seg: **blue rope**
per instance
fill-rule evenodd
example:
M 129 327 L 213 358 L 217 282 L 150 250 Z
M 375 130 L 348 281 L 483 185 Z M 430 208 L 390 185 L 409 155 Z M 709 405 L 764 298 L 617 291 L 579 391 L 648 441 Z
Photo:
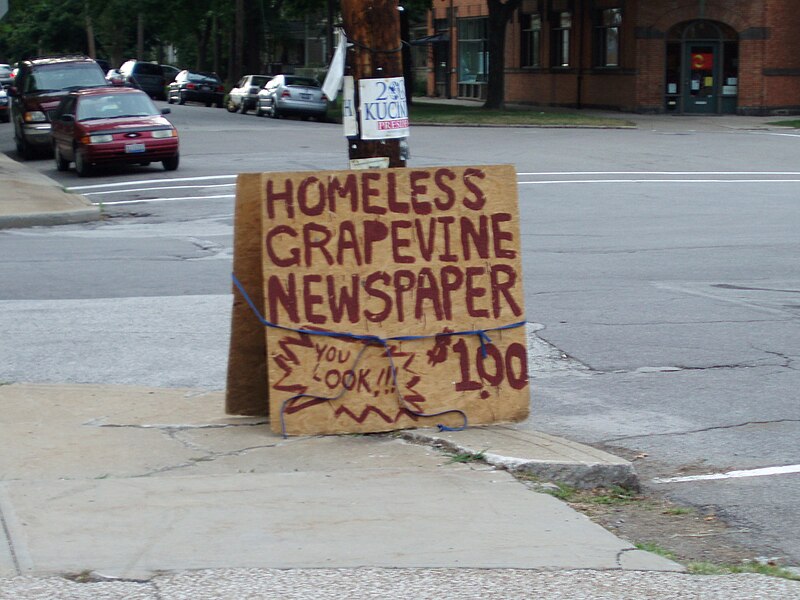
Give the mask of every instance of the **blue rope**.
M 469 330 L 422 335 L 407 335 L 384 338 L 374 335 L 368 335 L 345 332 L 323 331 L 286 327 L 267 320 L 258 309 L 236 275 L 232 272 L 232 280 L 254 314 L 263 326 L 296 333 L 365 342 L 354 363 L 352 370 L 356 368 L 364 352 L 369 345 L 380 345 L 385 349 L 390 365 L 394 386 L 400 406 L 410 414 L 423 418 L 430 418 L 455 413 L 460 414 L 463 419 L 463 426 L 453 428 L 440 424 L 436 425 L 439 431 L 464 431 L 468 425 L 467 415 L 461 409 L 452 409 L 430 414 L 412 410 L 407 404 L 400 391 L 397 378 L 397 372 L 389 342 L 396 341 L 411 341 L 451 336 L 462 336 L 475 335 L 479 337 L 483 358 L 488 357 L 486 345 L 493 343 L 487 331 L 501 331 L 515 328 L 525 325 L 525 321 L 518 322 L 496 327 L 478 330 Z M 285 412 L 290 405 L 301 398 L 310 398 L 322 402 L 339 400 L 348 389 L 343 384 L 339 393 L 332 397 L 325 397 L 308 394 L 298 394 L 282 402 L 280 417 L 283 438 L 287 437 L 285 421 Z

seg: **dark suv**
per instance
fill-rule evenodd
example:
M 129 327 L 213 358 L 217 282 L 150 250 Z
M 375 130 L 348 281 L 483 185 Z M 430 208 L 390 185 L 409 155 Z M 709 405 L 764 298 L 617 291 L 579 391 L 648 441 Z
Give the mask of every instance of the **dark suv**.
M 9 91 L 12 98 L 11 107 L 11 117 L 13 121 L 15 142 L 18 153 L 25 159 L 33 158 L 37 150 L 51 150 L 51 116 L 62 98 L 72 90 L 90 87 L 98 87 L 108 85 L 102 70 L 94 60 L 85 56 L 61 56 L 26 60 L 19 63 L 19 70 Z
M 158 64 L 135 60 L 128 60 L 120 66 L 119 71 L 123 77 L 126 84 L 139 88 L 155 99 L 166 100 L 166 89 L 165 91 L 166 80 L 162 67 Z

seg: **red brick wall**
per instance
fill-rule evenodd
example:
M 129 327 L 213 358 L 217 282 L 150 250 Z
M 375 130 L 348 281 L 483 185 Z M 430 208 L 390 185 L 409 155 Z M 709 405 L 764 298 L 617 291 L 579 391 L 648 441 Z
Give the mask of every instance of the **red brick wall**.
M 549 60 L 548 22 L 543 23 L 542 59 L 544 67 L 538 70 L 519 69 L 519 22 L 516 16 L 508 26 L 506 40 L 506 101 L 573 106 L 578 103 L 578 34 L 583 28 L 582 84 L 580 98 L 583 106 L 615 107 L 623 110 L 662 111 L 664 106 L 666 45 L 666 36 L 674 26 L 684 22 L 702 18 L 723 23 L 740 34 L 738 111 L 748 113 L 765 113 L 787 109 L 800 111 L 800 0 L 682 0 L 628 0 L 617 4 L 624 7 L 620 69 L 599 70 L 591 67 L 592 28 L 589 14 L 581 24 L 580 15 L 574 15 L 572 68 L 565 71 L 554 71 L 548 68 Z M 486 15 L 486 6 L 484 0 L 453 0 L 457 18 Z M 433 11 L 437 18 L 445 18 L 451 0 L 433 0 Z M 451 65 L 457 65 L 457 43 L 453 34 Z M 595 0 L 595 6 L 615 6 L 613 0 Z M 456 90 L 455 74 L 452 89 Z M 433 84 L 430 76 L 429 94 Z

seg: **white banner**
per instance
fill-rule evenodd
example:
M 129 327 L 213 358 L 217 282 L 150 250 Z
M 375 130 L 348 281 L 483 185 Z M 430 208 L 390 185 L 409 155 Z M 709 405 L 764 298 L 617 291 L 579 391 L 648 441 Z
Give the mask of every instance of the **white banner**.
M 330 101 L 334 101 L 338 94 L 338 90 L 340 89 L 345 68 L 346 52 L 347 43 L 345 34 L 342 28 L 337 28 L 338 42 L 336 50 L 332 59 L 322 87 L 322 90 Z
M 401 138 L 409 136 L 409 123 L 404 80 L 401 76 L 392 78 L 364 79 L 359 80 L 359 112 L 362 140 Z

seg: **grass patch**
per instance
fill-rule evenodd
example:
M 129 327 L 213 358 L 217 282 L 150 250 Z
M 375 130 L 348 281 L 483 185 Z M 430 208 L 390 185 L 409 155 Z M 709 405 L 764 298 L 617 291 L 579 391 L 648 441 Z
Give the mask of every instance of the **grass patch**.
M 687 564 L 688 573 L 702 575 L 720 575 L 744 573 L 751 573 L 787 579 L 796 581 L 800 581 L 800 577 L 792 572 L 777 565 L 754 562 L 748 562 L 741 565 L 717 565 L 712 563 L 700 562 Z
M 577 489 L 571 486 L 561 483 L 556 483 L 556 489 L 546 489 L 543 491 L 565 502 L 572 502 L 580 492 Z
M 634 123 L 626 120 L 608 117 L 599 117 L 576 112 L 543 111 L 534 107 L 528 108 L 517 108 L 502 110 L 486 110 L 478 103 L 473 106 L 469 106 L 435 103 L 427 103 L 423 100 L 415 100 L 409 110 L 410 125 L 431 124 L 462 125 L 492 125 L 511 126 L 518 125 L 548 127 L 635 127 Z M 330 104 L 327 113 L 327 120 L 341 122 L 342 114 L 341 99 Z
M 663 511 L 664 514 L 676 516 L 686 515 L 691 514 L 694 512 L 692 509 L 683 507 L 671 507 Z
M 774 125 L 795 128 L 800 128 L 800 119 L 794 119 L 792 120 L 780 121 L 774 122 L 770 122 L 769 125 Z
M 634 544 L 637 549 L 652 553 L 670 560 L 676 561 L 678 560 L 675 554 L 668 550 L 663 548 L 655 543 L 646 542 L 644 543 L 638 543 Z
M 632 127 L 633 123 L 621 119 L 600 117 L 574 112 L 543 111 L 535 108 L 518 108 L 502 110 L 485 110 L 480 105 L 468 106 L 432 103 L 427 103 L 422 100 L 415 100 L 411 106 L 409 118 L 412 125 L 416 124 L 489 125 L 522 125 L 546 127 Z
M 634 491 L 618 486 L 612 486 L 608 488 L 598 488 L 591 490 L 580 490 L 562 483 L 557 483 L 555 488 L 542 490 L 544 492 L 554 496 L 565 502 L 579 504 L 615 505 L 641 501 L 643 498 Z

